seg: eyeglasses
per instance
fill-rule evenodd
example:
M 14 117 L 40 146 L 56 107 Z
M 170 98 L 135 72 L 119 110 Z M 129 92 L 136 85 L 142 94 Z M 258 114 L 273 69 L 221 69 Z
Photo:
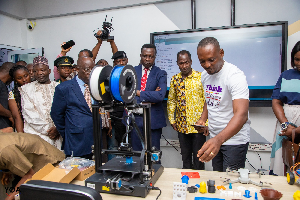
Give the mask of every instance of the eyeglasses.
M 85 67 L 87 68 L 83 68 L 83 71 L 86 73 L 90 73 L 91 72 L 93 68 Z

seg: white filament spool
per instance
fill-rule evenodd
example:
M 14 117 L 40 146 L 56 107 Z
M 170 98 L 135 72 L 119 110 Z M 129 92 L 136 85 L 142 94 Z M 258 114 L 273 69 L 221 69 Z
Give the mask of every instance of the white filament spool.
M 100 95 L 101 89 L 101 87 L 99 81 L 99 77 L 104 67 L 99 66 L 95 66 L 97 67 L 94 67 L 90 74 L 89 85 L 90 91 L 92 96 L 95 100 L 102 101 L 102 99 Z

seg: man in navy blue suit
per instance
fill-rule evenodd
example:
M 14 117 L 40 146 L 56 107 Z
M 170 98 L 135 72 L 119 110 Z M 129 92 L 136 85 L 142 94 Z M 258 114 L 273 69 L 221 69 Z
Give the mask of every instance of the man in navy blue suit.
M 56 127 L 60 134 L 63 138 L 63 143 L 62 148 L 67 156 L 73 155 L 82 157 L 90 159 L 92 158 L 91 147 L 93 144 L 93 121 L 91 109 L 86 100 L 84 95 L 86 90 L 86 85 L 89 81 L 89 76 L 91 71 L 95 65 L 93 59 L 90 57 L 83 57 L 79 56 L 77 63 L 78 72 L 78 76 L 69 81 L 66 81 L 58 85 L 55 90 L 53 102 L 51 110 L 51 116 L 54 122 Z
M 160 149 L 160 139 L 162 132 L 162 128 L 166 126 L 166 120 L 165 116 L 162 102 L 165 97 L 166 92 L 167 88 L 167 75 L 166 71 L 162 70 L 158 67 L 154 65 L 155 60 L 156 56 L 156 49 L 155 45 L 151 44 L 144 44 L 141 49 L 141 55 L 140 53 L 141 60 L 141 64 L 135 67 L 137 75 L 137 90 L 136 97 L 137 103 L 146 102 L 151 103 L 151 128 L 152 146 L 154 146 L 158 149 Z M 134 128 L 131 134 L 132 146 L 134 150 L 138 151 L 142 150 L 142 146 L 138 136 Z M 136 123 L 143 134 L 143 119 L 142 110 L 137 109 L 133 110 Z

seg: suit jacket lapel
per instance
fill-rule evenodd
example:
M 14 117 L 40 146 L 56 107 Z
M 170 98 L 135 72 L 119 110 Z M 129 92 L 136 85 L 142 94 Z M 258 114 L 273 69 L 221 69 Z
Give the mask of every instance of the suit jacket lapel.
M 138 65 L 135 69 L 137 74 L 137 90 L 140 90 L 141 89 L 141 85 L 142 71 L 142 65 Z
M 145 90 L 147 90 L 152 84 L 152 83 L 155 79 L 154 80 L 156 67 L 153 65 L 148 76 Z
M 72 81 L 72 89 L 75 95 L 78 99 L 79 100 L 81 105 L 87 110 L 90 112 L 90 110 L 85 99 L 83 94 L 82 93 L 80 88 L 77 82 L 76 78 L 71 79 L 73 80 L 69 80 Z

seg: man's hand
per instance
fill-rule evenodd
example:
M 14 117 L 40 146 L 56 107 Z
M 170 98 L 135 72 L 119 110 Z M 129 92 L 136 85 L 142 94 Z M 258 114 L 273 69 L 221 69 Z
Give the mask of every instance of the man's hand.
M 199 125 L 201 125 L 205 127 L 201 127 L 195 126 L 193 127 L 199 132 L 197 133 L 202 133 L 203 131 L 203 135 L 208 136 L 209 134 L 208 128 L 209 127 L 205 126 L 205 122 L 201 121 L 203 120 L 199 120 L 194 124 Z
M 15 200 L 15 196 L 14 196 L 11 194 L 4 199 L 6 200 Z
M 176 131 L 178 132 L 178 130 L 176 126 L 176 123 L 172 124 L 171 123 L 172 128 Z
M 9 133 L 14 132 L 13 128 L 11 127 L 5 127 L 7 128 L 0 129 L 0 131 L 4 132 L 5 133 Z
M 52 127 L 47 131 L 49 138 L 54 140 L 58 139 L 59 133 L 55 126 Z
M 97 34 L 96 32 L 97 36 L 100 36 L 102 34 L 102 30 L 98 30 Z M 97 37 L 98 42 L 101 43 L 102 43 L 102 39 L 99 37 Z
M 137 90 L 136 92 L 136 96 L 139 96 L 140 98 L 140 90 Z
M 282 136 L 286 136 L 290 138 L 292 138 L 292 130 L 296 128 L 297 127 L 295 127 L 290 124 L 289 124 L 287 129 L 286 130 L 282 130 L 281 132 L 282 133 L 278 135 Z
M 66 56 L 67 52 L 69 52 L 72 48 L 72 46 L 67 49 L 65 49 L 62 47 L 65 43 L 66 45 L 66 42 L 63 42 L 61 45 L 61 54 L 64 56 Z
M 162 89 L 159 87 L 157 87 L 155 91 L 160 91 Z
M 199 161 L 204 162 L 208 162 L 214 158 L 217 154 L 219 151 L 222 144 L 219 140 L 214 137 L 205 142 L 202 147 L 198 152 L 197 157 L 199 157 Z

